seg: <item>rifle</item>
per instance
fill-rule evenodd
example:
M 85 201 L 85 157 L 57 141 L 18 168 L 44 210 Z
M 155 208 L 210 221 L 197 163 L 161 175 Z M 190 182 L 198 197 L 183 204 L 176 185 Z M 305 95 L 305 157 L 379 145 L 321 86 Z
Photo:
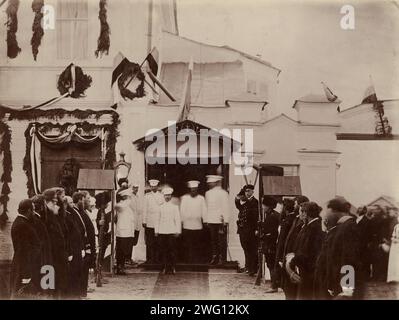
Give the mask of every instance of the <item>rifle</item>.
M 262 179 L 259 179 L 259 206 L 258 213 L 259 211 L 258 218 L 258 270 L 255 282 L 255 285 L 258 286 L 261 284 L 261 280 L 264 273 L 264 258 L 262 244 L 263 232 L 263 227 L 264 217 L 262 205 L 262 194 L 263 190 Z
M 96 286 L 98 287 L 102 287 L 102 251 L 104 244 L 104 239 L 105 219 L 105 209 L 103 208 L 98 209 L 101 210 L 101 215 L 100 222 L 102 222 L 102 224 L 100 224 L 99 237 L 99 251 L 97 255 L 96 264 Z

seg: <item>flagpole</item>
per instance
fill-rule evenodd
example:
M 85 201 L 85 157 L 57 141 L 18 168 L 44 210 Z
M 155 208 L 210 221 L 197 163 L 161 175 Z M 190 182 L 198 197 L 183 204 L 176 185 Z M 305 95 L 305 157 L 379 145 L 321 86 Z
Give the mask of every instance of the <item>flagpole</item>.
M 373 86 L 375 94 L 376 100 L 376 102 L 374 104 L 375 107 L 379 117 L 382 130 L 384 136 L 386 133 L 386 132 L 384 124 L 382 115 L 378 106 L 378 99 L 375 88 L 373 80 L 371 74 L 369 76 L 371 85 Z
M 152 53 L 155 48 L 155 46 L 146 56 L 142 63 L 141 63 L 139 67 L 140 67 L 140 70 L 150 54 Z M 124 85 L 125 88 L 135 79 L 138 73 L 137 71 L 132 78 L 128 81 L 126 85 Z

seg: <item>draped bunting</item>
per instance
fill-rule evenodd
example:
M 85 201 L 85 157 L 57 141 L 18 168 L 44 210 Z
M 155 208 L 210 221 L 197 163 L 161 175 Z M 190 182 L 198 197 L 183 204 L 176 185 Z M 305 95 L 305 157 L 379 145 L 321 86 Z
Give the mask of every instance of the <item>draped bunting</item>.
M 87 138 L 78 133 L 78 127 L 75 125 L 70 125 L 65 132 L 55 137 L 51 136 L 47 136 L 39 131 L 34 124 L 31 129 L 29 134 L 31 137 L 30 158 L 31 170 L 33 186 L 33 190 L 35 194 L 40 194 L 41 192 L 40 188 L 41 184 L 41 160 L 40 156 L 41 152 L 41 142 L 44 142 L 52 144 L 61 144 L 68 143 L 72 141 L 87 144 L 92 143 L 99 139 L 101 140 L 101 158 L 103 165 L 105 162 L 105 158 L 107 150 L 106 141 L 107 136 L 107 132 L 102 128 L 95 136 L 91 138 Z

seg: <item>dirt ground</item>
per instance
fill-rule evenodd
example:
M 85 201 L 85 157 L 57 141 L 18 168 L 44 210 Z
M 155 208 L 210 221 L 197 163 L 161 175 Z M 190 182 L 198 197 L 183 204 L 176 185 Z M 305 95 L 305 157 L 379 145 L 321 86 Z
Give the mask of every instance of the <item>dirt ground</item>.
M 265 293 L 269 286 L 269 280 L 259 286 L 254 285 L 255 278 L 242 273 L 237 273 L 232 270 L 210 269 L 209 272 L 178 272 L 174 275 L 161 275 L 155 271 L 145 271 L 141 269 L 129 269 L 127 276 L 122 276 L 106 277 L 107 282 L 100 288 L 95 287 L 95 283 L 91 282 L 89 287 L 94 288 L 94 292 L 89 293 L 87 299 L 94 300 L 144 300 L 159 299 L 184 300 L 188 299 L 202 300 L 215 299 L 237 300 L 241 299 L 248 300 L 284 300 L 284 295 L 281 289 L 276 293 Z M 373 283 L 369 283 L 366 290 L 365 299 L 386 299 L 395 300 L 399 299 L 399 284 Z

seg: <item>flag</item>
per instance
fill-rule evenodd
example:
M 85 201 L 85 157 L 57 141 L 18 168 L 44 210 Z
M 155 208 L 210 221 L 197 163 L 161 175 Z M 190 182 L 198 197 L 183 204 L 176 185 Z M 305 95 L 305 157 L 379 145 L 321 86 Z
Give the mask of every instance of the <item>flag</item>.
M 156 47 L 154 47 L 151 52 L 147 55 L 146 60 L 150 69 L 152 73 L 156 76 L 158 75 L 158 69 L 159 53 Z
M 118 80 L 127 66 L 129 65 L 130 61 L 120 52 L 115 56 L 114 61 L 114 68 L 112 74 L 111 86 L 113 95 L 113 104 L 111 107 L 114 109 L 116 109 L 119 102 L 123 100 L 122 96 L 121 96 L 118 84 Z
M 189 116 L 191 101 L 191 86 L 193 67 L 193 59 L 191 58 L 189 63 L 187 76 L 184 88 L 182 97 L 179 108 L 179 113 L 177 122 L 181 122 L 182 121 L 187 120 L 188 114 Z
M 320 83 L 322 83 L 325 94 L 328 101 L 332 102 L 336 101 L 338 97 L 334 94 L 333 93 L 327 85 L 323 82 Z
M 374 103 L 378 101 L 372 79 L 370 75 L 370 83 L 366 90 L 364 94 L 364 97 L 362 101 L 362 104 L 369 103 Z

